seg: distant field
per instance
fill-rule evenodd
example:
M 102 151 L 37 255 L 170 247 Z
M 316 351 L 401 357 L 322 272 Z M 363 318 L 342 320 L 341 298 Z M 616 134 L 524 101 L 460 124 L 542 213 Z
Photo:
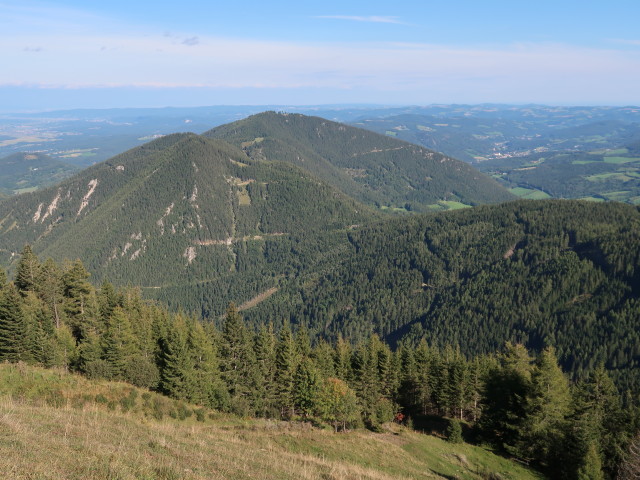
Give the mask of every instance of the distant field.
M 36 186 L 32 187 L 28 187 L 14 190 L 14 194 L 19 194 L 32 192 L 37 190 L 39 188 Z
M 626 175 L 622 172 L 610 172 L 606 173 L 596 174 L 585 177 L 586 180 L 594 182 L 603 180 L 612 179 L 620 180 L 624 181 L 632 179 L 632 177 Z
M 533 200 L 551 198 L 551 196 L 544 192 L 540 190 L 536 189 L 532 189 L 521 187 L 516 187 L 509 189 L 511 193 L 521 198 L 528 199 L 535 199 Z
M 626 148 L 620 148 L 618 149 L 609 150 L 607 149 L 603 149 L 595 150 L 588 153 L 594 154 L 603 155 L 620 155 L 628 153 L 628 149 Z
M 466 208 L 470 208 L 472 206 L 460 202 L 452 201 L 439 201 L 438 203 L 427 206 L 432 210 L 439 211 L 450 210 L 454 210 Z
M 608 157 L 604 157 L 604 162 L 607 163 L 618 164 L 622 164 L 640 161 L 640 158 L 627 157 L 611 156 L 606 156 Z
M 602 163 L 598 160 L 576 160 L 572 161 L 572 164 L 577 165 L 582 165 L 596 163 Z

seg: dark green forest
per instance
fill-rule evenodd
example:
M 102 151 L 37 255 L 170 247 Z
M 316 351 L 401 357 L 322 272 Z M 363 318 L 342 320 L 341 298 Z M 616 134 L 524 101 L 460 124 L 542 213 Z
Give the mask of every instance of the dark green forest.
M 394 351 L 375 334 L 356 342 L 342 336 L 331 342 L 312 337 L 303 323 L 293 328 L 287 321 L 276 331 L 271 321 L 257 329 L 249 328 L 232 304 L 218 328 L 188 315 L 170 313 L 163 307 L 144 301 L 136 288 L 115 288 L 106 281 L 98 290 L 89 283 L 89 274 L 79 260 L 59 265 L 49 259 L 42 264 L 27 245 L 23 251 L 12 283 L 3 274 L 0 283 L 0 361 L 21 362 L 70 369 L 94 378 L 122 380 L 196 404 L 241 415 L 304 421 L 331 426 L 335 431 L 363 427 L 377 431 L 384 422 L 394 421 L 447 436 L 451 442 L 469 441 L 488 444 L 504 454 L 526 462 L 555 478 L 613 478 L 628 460 L 625 453 L 640 424 L 639 393 L 619 390 L 601 364 L 596 366 L 580 382 L 571 382 L 561 369 L 553 346 L 534 354 L 520 344 L 508 343 L 488 354 L 467 356 L 450 344 L 441 347 L 424 339 L 417 343 L 400 342 Z
M 365 130 L 329 121 L 319 117 L 271 112 L 266 112 L 240 121 L 218 127 L 202 134 L 207 137 L 222 139 L 242 148 L 248 156 L 255 159 L 283 161 L 303 168 L 327 183 L 365 204 L 411 211 L 424 211 L 441 200 L 456 201 L 469 205 L 501 202 L 514 198 L 495 181 L 463 162 L 428 149 Z

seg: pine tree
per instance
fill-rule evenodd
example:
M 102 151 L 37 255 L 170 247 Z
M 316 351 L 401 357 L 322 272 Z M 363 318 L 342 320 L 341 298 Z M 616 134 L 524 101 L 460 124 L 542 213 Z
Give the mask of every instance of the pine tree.
M 350 381 L 352 377 L 351 362 L 351 345 L 340 336 L 339 336 L 335 345 L 334 361 L 336 377 L 346 382 Z
M 16 268 L 16 273 L 14 283 L 20 292 L 24 294 L 29 291 L 35 291 L 40 277 L 40 263 L 37 257 L 33 252 L 30 245 L 25 245 L 21 254 L 21 257 Z
M 451 419 L 448 426 L 447 431 L 447 441 L 451 443 L 461 443 L 463 442 L 461 422 L 457 419 Z
M 335 377 L 336 375 L 334 363 L 334 358 L 335 352 L 333 348 L 329 343 L 322 339 L 318 341 L 318 342 L 312 352 L 312 357 L 316 367 L 320 374 L 324 378 L 331 377 Z
M 255 338 L 255 347 L 256 361 L 259 373 L 257 391 L 256 397 L 259 401 L 258 410 L 262 416 L 268 417 L 274 414 L 273 410 L 275 407 L 275 347 L 276 341 L 273 329 L 273 325 L 271 322 L 267 325 L 261 325 Z
M 572 415 L 573 427 L 573 433 L 570 439 L 576 453 L 584 455 L 591 443 L 597 443 L 598 451 L 602 453 L 603 469 L 608 475 L 612 475 L 621 460 L 629 426 L 621 409 L 620 397 L 614 384 L 603 365 L 599 365 L 591 374 L 588 380 L 579 384 L 574 395 L 574 411 Z
M 298 327 L 296 331 L 295 339 L 296 351 L 298 358 L 301 360 L 309 357 L 311 353 L 311 344 L 308 330 L 306 324 L 302 322 Z
M 216 351 L 211 339 L 199 321 L 192 319 L 188 325 L 188 331 L 187 346 L 191 359 L 190 363 L 193 369 L 193 388 L 188 398 L 189 402 L 220 409 L 228 407 L 227 393 L 221 379 Z
M 257 378 L 258 370 L 252 341 L 242 319 L 238 313 L 235 305 L 231 304 L 228 309 L 223 326 L 220 347 L 222 377 L 229 393 L 233 411 L 241 415 L 253 415 L 258 402 L 256 398 L 256 386 L 259 382 Z
M 604 475 L 602 469 L 602 461 L 595 442 L 591 442 L 589 445 L 582 464 L 578 470 L 577 475 L 577 480 L 604 480 Z
M 16 288 L 11 284 L 5 286 L 0 291 L 0 361 L 17 362 L 21 360 L 26 360 L 29 355 L 27 337 L 27 325 L 22 311 L 21 298 Z
M 193 359 L 189 352 L 188 343 L 188 329 L 185 319 L 179 315 L 169 330 L 166 338 L 162 341 L 163 349 L 163 356 L 162 369 L 160 373 L 160 383 L 162 391 L 166 394 L 175 398 L 185 400 L 189 398 L 193 392 Z
M 39 271 L 40 278 L 37 283 L 38 287 L 38 295 L 43 301 L 49 310 L 57 328 L 61 326 L 63 311 L 63 288 L 62 275 L 57 265 L 53 260 L 49 258 L 42 265 Z
M 555 461 L 562 461 L 553 457 L 562 451 L 562 446 L 568 425 L 567 418 L 570 412 L 571 399 L 568 381 L 558 365 L 554 349 L 548 347 L 539 356 L 531 376 L 531 386 L 526 401 L 526 418 L 524 422 L 522 441 L 519 449 L 521 456 L 535 459 L 548 466 Z
M 317 399 L 320 388 L 320 380 L 318 374 L 310 360 L 307 358 L 300 362 L 297 366 L 294 378 L 294 403 L 295 409 L 303 418 L 307 418 L 313 415 L 317 408 Z
M 296 349 L 289 326 L 286 322 L 280 333 L 280 337 L 276 345 L 275 368 L 275 381 L 277 404 L 283 418 L 291 418 L 294 413 L 294 376 L 297 365 L 297 358 Z
M 92 313 L 91 305 L 93 288 L 87 279 L 91 276 L 86 270 L 81 261 L 77 258 L 68 268 L 62 276 L 64 298 L 66 299 L 65 306 L 65 310 L 68 316 L 68 323 L 77 339 L 81 339 L 83 334 L 83 328 L 86 328 Z
M 108 325 L 104 337 L 104 357 L 111 367 L 113 373 L 113 377 L 122 380 L 129 380 L 126 374 L 132 364 L 133 357 L 140 353 L 136 338 L 133 332 L 132 326 L 127 314 L 121 307 L 115 307 L 108 321 Z
M 485 383 L 483 407 L 483 415 L 480 419 L 479 424 L 481 430 L 488 439 L 513 454 L 518 454 L 516 447 L 523 433 L 523 422 L 526 417 L 526 399 L 529 393 L 531 378 L 532 360 L 524 346 L 507 344 L 505 353 L 499 356 L 500 363 L 498 367 L 489 372 Z

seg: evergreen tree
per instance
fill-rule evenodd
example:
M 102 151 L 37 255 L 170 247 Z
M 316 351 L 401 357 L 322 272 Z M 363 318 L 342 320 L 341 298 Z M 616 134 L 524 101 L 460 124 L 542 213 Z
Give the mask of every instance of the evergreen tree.
M 127 314 L 124 309 L 120 307 L 115 307 L 108 321 L 108 325 L 104 337 L 104 357 L 111 367 L 113 377 L 118 379 L 127 380 L 126 374 L 132 362 L 133 357 L 140 352 L 137 344 L 137 340 L 133 332 L 131 324 Z
M 219 368 L 217 355 L 211 339 L 204 329 L 201 323 L 193 318 L 188 325 L 188 331 L 187 346 L 191 359 L 190 363 L 193 369 L 192 375 L 193 389 L 189 394 L 188 401 L 194 403 L 220 409 L 228 407 L 227 391 L 220 378 Z
M 311 343 L 307 327 L 305 323 L 301 323 L 296 330 L 295 341 L 297 355 L 300 360 L 304 359 L 309 357 L 311 353 Z
M 40 263 L 37 257 L 33 252 L 30 245 L 26 244 L 23 248 L 20 259 L 16 268 L 16 273 L 14 283 L 18 290 L 23 294 L 29 291 L 35 291 L 40 277 Z
M 256 395 L 257 376 L 258 372 L 252 341 L 242 319 L 238 313 L 235 305 L 231 304 L 228 309 L 223 326 L 220 348 L 221 365 L 222 377 L 226 385 L 231 399 L 232 409 L 237 413 L 243 415 L 251 415 L 255 410 L 257 402 Z
M 49 258 L 42 265 L 39 271 L 40 278 L 37 283 L 38 287 L 38 295 L 43 301 L 49 310 L 57 328 L 61 325 L 63 313 L 63 288 L 62 275 L 57 265 L 53 260 Z
M 604 475 L 602 469 L 602 464 L 600 455 L 595 442 L 591 442 L 589 445 L 582 464 L 578 470 L 577 475 L 577 480 L 604 480 Z
M 573 445 L 573 449 L 578 455 L 577 462 L 587 454 L 591 444 L 595 444 L 602 453 L 602 468 L 609 475 L 613 475 L 617 466 L 621 461 L 628 434 L 629 425 L 621 408 L 620 397 L 616 388 L 603 366 L 602 364 L 593 371 L 588 380 L 579 384 L 574 395 L 574 411 L 572 415 L 573 427 L 573 434 L 569 441 Z
M 185 400 L 189 398 L 193 393 L 194 389 L 193 380 L 193 358 L 190 354 L 188 346 L 188 330 L 186 322 L 182 316 L 178 316 L 169 331 L 167 336 L 162 343 L 163 347 L 163 367 L 160 373 L 161 384 L 161 388 L 164 393 L 175 398 Z
M 25 318 L 22 311 L 21 298 L 13 283 L 5 286 L 0 290 L 0 361 L 16 362 L 22 360 L 26 360 L 29 355 L 28 342 L 27 336 L 28 332 Z
M 317 400 L 320 388 L 320 380 L 317 372 L 310 359 L 306 358 L 297 365 L 294 380 L 294 385 L 293 389 L 294 395 L 294 403 L 295 409 L 303 418 L 307 418 L 313 415 L 317 408 Z
M 261 325 L 255 339 L 255 347 L 256 361 L 259 372 L 256 397 L 259 401 L 258 410 L 263 417 L 274 416 L 275 400 L 275 346 L 276 342 L 273 330 L 273 325 L 271 322 L 267 325 Z
M 335 347 L 334 361 L 336 377 L 346 382 L 350 381 L 352 377 L 351 364 L 351 345 L 340 336 L 339 335 Z
M 83 328 L 87 328 L 87 320 L 89 320 L 91 312 L 91 296 L 93 292 L 93 288 L 88 281 L 89 275 L 81 261 L 77 258 L 68 268 L 62 276 L 63 288 L 63 292 L 66 300 L 65 304 L 65 308 L 68 318 L 68 323 L 77 339 L 81 339 L 83 334 Z
M 561 451 L 568 425 L 567 418 L 570 412 L 571 399 L 568 381 L 558 365 L 554 349 L 548 347 L 539 356 L 531 376 L 531 386 L 526 401 L 526 416 L 520 450 L 521 456 L 534 459 L 548 466 L 555 462 L 561 462 L 562 458 L 556 458 Z
M 489 372 L 485 383 L 483 409 L 483 415 L 480 419 L 479 425 L 486 438 L 513 454 L 519 454 L 516 447 L 523 433 L 523 423 L 526 416 L 526 399 L 529 393 L 531 378 L 532 360 L 524 346 L 507 344 L 505 353 L 499 356 L 500 363 L 498 367 Z
M 463 443 L 462 433 L 462 429 L 460 420 L 456 419 L 451 419 L 448 426 L 447 431 L 447 440 L 451 443 Z
M 294 413 L 294 377 L 298 361 L 297 358 L 296 347 L 294 343 L 289 326 L 286 322 L 280 332 L 280 337 L 276 345 L 275 368 L 275 383 L 277 400 L 277 404 L 283 418 L 291 418 Z

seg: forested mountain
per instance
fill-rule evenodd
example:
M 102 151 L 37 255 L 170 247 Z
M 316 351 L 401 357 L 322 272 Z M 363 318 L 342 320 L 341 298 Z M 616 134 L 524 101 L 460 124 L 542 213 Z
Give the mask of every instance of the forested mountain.
M 162 138 L 88 169 L 56 187 L 10 199 L 2 203 L 0 242 L 6 264 L 23 243 L 31 243 L 38 254 L 58 259 L 78 257 L 101 278 L 109 278 L 121 284 L 133 283 L 155 291 L 178 284 L 183 287 L 210 280 L 231 297 L 249 298 L 275 285 L 279 276 L 287 275 L 305 260 L 291 254 L 296 237 L 312 236 L 319 245 L 336 230 L 348 228 L 377 215 L 296 167 L 278 162 L 266 163 L 249 159 L 243 152 L 224 142 L 190 134 L 178 134 Z
M 507 341 L 520 342 L 537 351 L 548 345 L 556 347 L 562 365 L 579 378 L 604 361 L 620 384 L 638 386 L 638 380 L 624 374 L 638 366 L 638 258 L 640 231 L 637 208 L 618 205 L 595 205 L 579 202 L 519 202 L 437 214 L 390 218 L 328 185 L 345 179 L 328 159 L 363 131 L 304 116 L 266 113 L 214 132 L 240 135 L 247 125 L 253 125 L 245 152 L 221 140 L 190 134 L 169 135 L 95 166 L 53 188 L 0 201 L 0 243 L 4 265 L 14 266 L 23 245 L 29 243 L 40 258 L 80 258 L 99 282 L 106 278 L 119 285 L 140 285 L 146 296 L 217 321 L 231 301 L 236 302 L 252 326 L 289 319 L 293 324 L 306 324 L 314 337 L 364 339 L 374 333 L 393 343 L 405 338 L 416 341 L 423 337 L 434 345 L 457 344 L 468 355 L 495 351 Z M 319 142 L 320 154 L 309 153 L 301 167 L 270 159 L 264 144 L 280 145 L 287 155 L 299 150 L 285 148 L 294 137 L 319 138 L 337 130 L 334 142 Z M 409 145 L 374 135 L 376 148 L 413 149 Z M 329 178 L 326 183 L 302 168 L 310 164 L 317 175 Z M 355 194 L 369 191 L 364 183 Z M 352 145 L 365 148 L 356 137 Z
M 57 183 L 77 172 L 78 168 L 72 165 L 52 158 L 46 155 L 39 153 L 29 153 L 19 152 L 0 159 L 0 192 L 7 194 L 20 193 L 37 189 L 39 187 L 50 185 Z
M 464 163 L 433 151 L 365 130 L 329 121 L 318 117 L 272 112 L 266 112 L 210 130 L 202 135 L 228 141 L 243 149 L 250 158 L 285 161 L 306 169 L 326 182 L 364 203 L 379 207 L 423 211 L 444 201 L 452 201 L 472 205 L 504 201 L 514 198 L 493 180 Z

